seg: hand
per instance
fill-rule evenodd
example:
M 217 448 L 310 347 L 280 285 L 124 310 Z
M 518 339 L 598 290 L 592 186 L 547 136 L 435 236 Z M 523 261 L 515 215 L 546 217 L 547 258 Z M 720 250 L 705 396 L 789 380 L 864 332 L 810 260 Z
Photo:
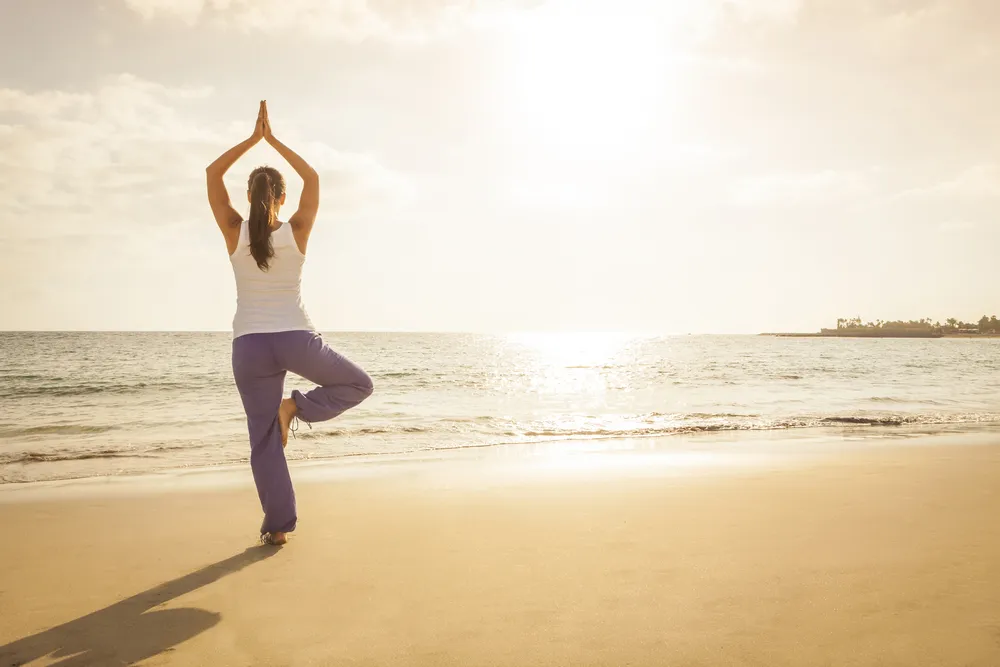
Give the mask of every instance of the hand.
M 266 101 L 262 100 L 260 103 L 258 115 L 254 131 L 251 138 L 256 142 L 264 138 L 270 134 L 269 129 L 266 132 L 265 128 L 267 123 L 267 116 Z
M 266 105 L 266 101 L 262 101 L 263 123 L 263 137 L 268 143 L 272 143 L 274 139 L 271 128 L 267 109 Z

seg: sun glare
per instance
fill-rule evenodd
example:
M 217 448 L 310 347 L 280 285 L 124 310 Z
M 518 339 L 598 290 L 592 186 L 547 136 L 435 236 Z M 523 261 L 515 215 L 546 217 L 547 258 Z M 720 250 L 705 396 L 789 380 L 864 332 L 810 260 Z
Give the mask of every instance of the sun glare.
M 510 31 L 507 98 L 504 111 L 514 141 L 526 144 L 536 151 L 557 152 L 570 160 L 581 152 L 593 157 L 612 157 L 636 144 L 643 130 L 663 111 L 661 101 L 667 87 L 665 63 L 669 45 L 655 23 L 642 13 L 611 2 L 596 6 L 591 3 L 554 3 L 531 12 Z
M 531 351 L 539 364 L 557 367 L 596 367 L 611 363 L 636 336 L 631 334 L 598 332 L 544 333 L 509 333 L 508 341 Z
M 598 400 L 611 388 L 625 381 L 621 374 L 622 369 L 628 367 L 637 349 L 635 343 L 647 336 L 634 334 L 607 332 L 539 332 L 508 334 L 507 339 L 510 350 L 524 369 L 530 369 L 531 386 L 533 391 L 543 394 L 560 396 L 560 400 L 568 400 L 571 395 L 582 401 L 579 406 Z M 586 424 L 572 426 L 578 416 L 571 416 L 552 425 L 561 429 L 586 428 Z

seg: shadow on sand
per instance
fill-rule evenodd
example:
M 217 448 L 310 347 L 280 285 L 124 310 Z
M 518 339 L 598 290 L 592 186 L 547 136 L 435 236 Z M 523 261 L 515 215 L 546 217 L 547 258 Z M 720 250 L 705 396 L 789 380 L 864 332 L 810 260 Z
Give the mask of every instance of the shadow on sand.
M 150 589 L 100 610 L 61 625 L 0 647 L 0 667 L 14 667 L 47 656 L 50 664 L 65 667 L 88 665 L 129 665 L 156 655 L 213 627 L 222 619 L 220 614 L 196 608 L 183 608 L 148 611 L 157 606 L 207 585 L 277 553 L 277 548 L 261 546 L 249 548 L 241 553 Z

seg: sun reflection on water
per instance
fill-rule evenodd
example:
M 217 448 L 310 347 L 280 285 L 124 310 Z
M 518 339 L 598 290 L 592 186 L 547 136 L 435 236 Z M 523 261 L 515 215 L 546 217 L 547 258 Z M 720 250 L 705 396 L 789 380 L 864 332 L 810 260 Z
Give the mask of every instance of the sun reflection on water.
M 551 394 L 593 396 L 602 394 L 610 389 L 628 389 L 627 370 L 635 353 L 633 343 L 641 337 L 634 334 L 576 332 L 572 333 L 525 333 L 509 334 L 506 342 L 520 353 L 523 371 L 528 377 L 528 384 L 532 391 L 542 394 Z
M 540 360 L 552 365 L 561 365 L 565 367 L 587 367 L 607 364 L 615 359 L 629 343 L 639 337 L 632 334 L 596 332 L 574 332 L 570 333 L 516 333 L 508 335 L 508 341 L 536 352 Z

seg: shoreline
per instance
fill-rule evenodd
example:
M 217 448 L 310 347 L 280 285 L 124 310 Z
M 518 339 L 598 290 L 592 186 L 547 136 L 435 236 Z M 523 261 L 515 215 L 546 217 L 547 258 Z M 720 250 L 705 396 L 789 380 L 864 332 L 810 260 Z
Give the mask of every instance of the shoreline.
M 320 458 L 288 460 L 294 483 L 380 477 L 390 474 L 395 469 L 432 469 L 424 466 L 456 466 L 498 462 L 507 466 L 523 467 L 526 462 L 577 457 L 624 457 L 646 454 L 648 462 L 708 451 L 719 461 L 771 456 L 772 463 L 784 455 L 790 465 L 808 456 L 829 456 L 844 451 L 889 445 L 910 446 L 914 443 L 955 442 L 970 446 L 993 443 L 995 429 L 967 424 L 941 425 L 932 430 L 925 425 L 865 425 L 792 429 L 713 431 L 681 434 L 596 438 L 576 438 L 430 449 L 410 452 L 347 454 Z M 0 484 L 0 504 L 19 502 L 26 497 L 55 497 L 140 492 L 165 492 L 202 489 L 252 487 L 249 460 L 212 465 L 196 465 L 117 474 L 71 477 Z

